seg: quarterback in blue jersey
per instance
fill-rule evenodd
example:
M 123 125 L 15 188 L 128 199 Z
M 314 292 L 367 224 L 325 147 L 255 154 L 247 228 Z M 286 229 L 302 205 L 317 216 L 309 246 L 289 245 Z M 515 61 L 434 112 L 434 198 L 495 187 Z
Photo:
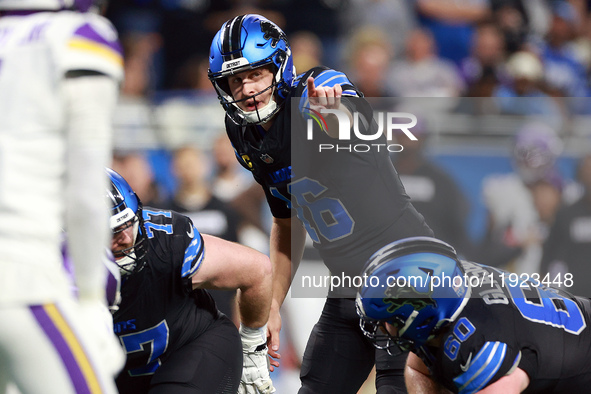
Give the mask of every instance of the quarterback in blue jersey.
M 116 172 L 107 170 L 112 184 L 106 195 L 112 204 L 111 225 L 113 232 L 111 248 L 122 275 L 121 302 L 114 314 L 114 329 L 127 354 L 126 364 L 116 381 L 120 393 L 154 393 L 175 392 L 208 394 L 213 393 L 249 393 L 256 387 L 262 394 L 275 392 L 269 376 L 266 343 L 266 327 L 271 297 L 271 264 L 266 256 L 249 248 L 198 232 L 188 217 L 172 211 L 144 207 L 127 182 Z M 224 315 L 220 313 L 206 288 L 239 289 L 240 330 Z
M 388 245 L 373 255 L 367 263 L 364 272 L 368 279 L 357 295 L 357 307 L 363 331 L 378 347 L 394 352 L 411 350 L 405 372 L 409 392 L 450 392 L 463 394 L 480 393 L 588 393 L 591 381 L 591 301 L 545 285 L 538 280 L 512 276 L 508 273 L 488 266 L 460 260 L 451 246 L 437 239 L 426 237 L 412 237 Z
M 374 252 L 391 241 L 411 236 L 433 235 L 422 216 L 414 209 L 385 150 L 366 152 L 319 152 L 313 149 L 306 136 L 304 111 L 340 110 L 348 116 L 357 111 L 374 127 L 373 110 L 344 73 L 324 67 L 316 67 L 298 76 L 293 66 L 291 50 L 284 32 L 274 23 L 259 15 L 242 15 L 225 22 L 211 44 L 209 77 L 226 112 L 226 130 L 239 161 L 264 189 L 273 217 L 270 244 L 273 269 L 273 298 L 268 326 L 269 333 L 270 355 L 277 356 L 281 323 L 279 312 L 302 254 L 306 230 L 331 274 L 354 276 L 360 274 L 362 263 Z M 392 357 L 384 351 L 377 352 L 359 330 L 354 301 L 356 290 L 350 286 L 331 290 L 321 316 L 314 328 L 304 354 L 301 371 L 301 393 L 356 393 L 376 363 L 378 393 L 404 392 L 403 371 L 406 355 Z M 314 142 L 335 143 L 333 131 L 339 130 L 337 115 L 329 114 L 324 117 L 326 127 L 323 132 L 314 126 Z M 385 136 L 375 142 L 385 144 Z M 352 142 L 361 141 L 354 136 Z

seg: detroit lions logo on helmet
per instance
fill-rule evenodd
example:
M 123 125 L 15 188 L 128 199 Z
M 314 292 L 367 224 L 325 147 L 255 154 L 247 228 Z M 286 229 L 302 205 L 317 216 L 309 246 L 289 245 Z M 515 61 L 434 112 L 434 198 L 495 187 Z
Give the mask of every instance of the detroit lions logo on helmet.
M 385 292 L 385 296 L 382 301 L 387 305 L 388 305 L 387 312 L 392 313 L 405 305 L 411 305 L 415 311 L 419 311 L 428 306 L 437 307 L 437 302 L 430 297 L 429 294 L 424 294 L 417 291 L 412 285 L 408 287 L 389 287 Z
M 261 26 L 261 30 L 264 34 L 263 39 L 267 40 L 271 39 L 271 45 L 274 49 L 280 40 L 284 39 L 284 33 L 280 30 L 277 27 L 274 23 L 265 20 L 261 20 L 260 24 Z

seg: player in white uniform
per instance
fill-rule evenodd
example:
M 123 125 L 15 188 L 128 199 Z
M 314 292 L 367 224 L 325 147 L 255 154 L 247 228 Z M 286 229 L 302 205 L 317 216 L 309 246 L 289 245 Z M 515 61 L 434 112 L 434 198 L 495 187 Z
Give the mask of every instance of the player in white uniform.
M 123 73 L 121 49 L 116 32 L 106 19 L 89 11 L 93 0 L 0 0 L 0 393 L 4 393 L 8 383 L 15 384 L 22 393 L 116 393 L 113 379 L 125 359 L 109 325 L 110 315 L 104 316 L 106 271 L 102 261 L 108 242 L 108 214 L 104 191 L 108 184 L 103 169 L 110 163 L 112 138 L 111 119 Z M 74 264 L 77 298 L 73 295 L 62 262 L 60 235 L 65 228 L 68 233 L 69 254 Z

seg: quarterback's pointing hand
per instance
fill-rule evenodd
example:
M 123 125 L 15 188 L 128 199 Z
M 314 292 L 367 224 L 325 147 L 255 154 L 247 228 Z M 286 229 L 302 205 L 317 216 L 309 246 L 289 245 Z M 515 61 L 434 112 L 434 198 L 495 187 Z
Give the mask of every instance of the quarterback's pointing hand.
M 327 86 L 322 86 L 316 87 L 315 82 L 313 77 L 309 77 L 307 80 L 308 96 L 310 108 L 321 113 L 323 109 L 332 110 L 339 110 L 345 113 L 349 118 L 351 124 L 352 117 L 350 112 L 345 106 L 341 104 L 342 89 L 341 85 L 337 84 L 331 87 Z M 323 116 L 327 126 L 325 131 L 331 138 L 336 138 L 340 129 L 338 118 L 332 113 L 330 113 Z
M 342 93 L 342 87 L 338 84 L 332 87 L 324 86 L 315 87 L 314 77 L 310 77 L 307 79 L 308 95 L 311 108 L 339 109 L 340 105 Z

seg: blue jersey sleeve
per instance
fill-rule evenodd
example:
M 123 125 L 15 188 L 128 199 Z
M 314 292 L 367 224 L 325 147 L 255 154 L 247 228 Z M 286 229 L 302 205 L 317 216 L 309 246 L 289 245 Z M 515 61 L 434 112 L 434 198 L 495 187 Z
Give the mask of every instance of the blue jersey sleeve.
M 498 342 L 489 342 L 484 344 L 476 354 L 470 353 L 465 361 L 459 365 L 462 372 L 453 379 L 455 385 L 459 394 L 470 394 L 478 392 L 490 384 L 514 370 L 518 365 L 520 358 L 520 352 L 515 356 L 510 350 L 506 343 Z
M 199 268 L 204 258 L 204 241 L 202 236 L 190 220 L 189 219 L 188 225 L 189 227 L 185 235 L 191 240 L 185 250 L 183 262 L 181 270 L 181 276 L 184 278 L 193 276 Z

